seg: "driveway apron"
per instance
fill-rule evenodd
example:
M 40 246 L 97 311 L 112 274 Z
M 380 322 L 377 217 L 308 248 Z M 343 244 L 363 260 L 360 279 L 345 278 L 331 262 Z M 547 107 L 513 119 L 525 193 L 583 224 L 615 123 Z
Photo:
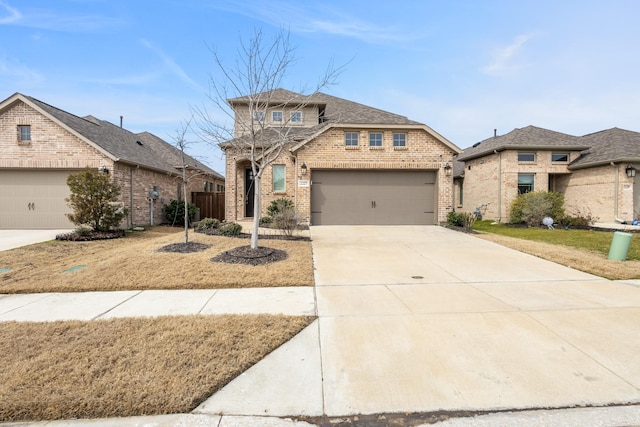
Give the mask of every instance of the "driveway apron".
M 196 412 L 248 415 L 316 415 L 341 416 L 355 414 L 565 407 L 640 402 L 640 288 L 590 275 L 474 237 L 436 226 L 399 226 L 375 227 L 325 226 L 312 228 L 318 319 L 295 340 L 281 347 L 203 404 Z M 237 400 L 252 401 L 251 407 L 238 405 Z M 295 388 L 289 388 L 293 375 L 297 381 Z M 279 392 L 292 399 L 277 398 Z M 263 393 L 267 383 L 271 393 Z

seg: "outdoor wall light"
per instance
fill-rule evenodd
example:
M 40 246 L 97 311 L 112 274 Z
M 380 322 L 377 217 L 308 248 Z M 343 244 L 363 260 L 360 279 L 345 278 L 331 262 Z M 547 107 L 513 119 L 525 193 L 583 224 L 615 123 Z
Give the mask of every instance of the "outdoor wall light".
M 306 175 L 307 173 L 307 167 L 306 163 L 303 162 L 302 166 L 301 164 L 301 173 L 302 175 Z
M 103 165 L 98 168 L 98 171 L 105 174 L 109 174 L 109 169 L 104 165 Z
M 636 169 L 633 165 L 629 164 L 625 169 L 625 170 L 627 177 L 632 178 L 634 178 L 636 175 Z
M 451 176 L 452 174 L 452 167 L 448 162 L 444 167 L 445 175 L 447 176 Z

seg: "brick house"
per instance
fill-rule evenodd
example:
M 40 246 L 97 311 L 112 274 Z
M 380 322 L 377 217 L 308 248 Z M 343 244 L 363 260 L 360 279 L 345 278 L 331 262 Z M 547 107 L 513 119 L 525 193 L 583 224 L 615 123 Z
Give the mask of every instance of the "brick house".
M 178 149 L 149 132 L 135 134 L 115 125 L 91 116 L 81 118 L 23 94 L 16 93 L 0 103 L 0 229 L 41 229 L 74 228 L 64 214 L 70 212 L 65 199 L 70 195 L 66 180 L 68 175 L 86 168 L 94 168 L 110 174 L 113 180 L 121 186 L 121 201 L 129 211 L 125 227 L 163 222 L 162 206 L 172 199 L 182 199 L 181 180 L 182 161 Z M 187 155 L 187 171 L 194 175 L 189 181 L 189 191 L 224 191 L 224 177 Z
M 301 221 L 314 225 L 345 224 L 436 224 L 446 220 L 447 212 L 452 209 L 452 158 L 462 150 L 426 125 L 392 113 L 321 93 L 307 96 L 277 88 L 261 98 L 266 101 L 257 107 L 247 96 L 228 100 L 235 113 L 235 143 L 221 144 L 226 156 L 227 193 L 226 198 L 226 219 L 239 220 L 253 217 L 253 180 L 251 168 L 246 155 L 237 144 L 252 128 L 246 125 L 253 116 L 261 123 L 260 134 L 267 148 L 278 135 L 288 134 L 286 148 L 274 162 L 263 171 L 261 190 L 261 207 L 263 215 L 272 199 L 287 198 L 293 201 Z
M 567 214 L 577 209 L 590 212 L 601 221 L 630 220 L 636 216 L 640 205 L 640 188 L 635 185 L 635 169 L 640 161 L 640 133 L 615 128 L 579 137 L 531 126 L 527 126 L 502 135 L 486 139 L 463 151 L 454 161 L 454 205 L 456 210 L 473 212 L 477 206 L 487 205 L 483 216 L 500 221 L 508 222 L 511 203 L 518 194 L 536 190 L 560 192 L 564 194 Z

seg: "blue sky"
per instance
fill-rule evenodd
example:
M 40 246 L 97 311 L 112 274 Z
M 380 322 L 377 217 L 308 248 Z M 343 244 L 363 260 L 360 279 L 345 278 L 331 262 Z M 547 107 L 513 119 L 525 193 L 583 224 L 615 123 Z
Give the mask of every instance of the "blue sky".
M 208 79 L 217 73 L 209 47 L 214 46 L 227 64 L 235 61 L 240 39 L 246 39 L 259 27 L 269 36 L 283 27 L 289 29 L 298 60 L 289 73 L 284 88 L 295 90 L 315 83 L 332 59 L 338 65 L 349 63 L 336 84 L 324 92 L 396 113 L 427 124 L 463 149 L 492 135 L 495 128 L 500 135 L 522 126 L 533 125 L 580 136 L 615 126 L 640 132 L 640 1 L 551 0 L 417 1 L 326 0 L 321 2 L 292 1 L 168 0 L 0 0 L 0 100 L 19 91 L 77 115 L 91 115 L 118 124 L 122 114 L 125 128 L 135 132 L 147 130 L 169 141 L 190 115 L 190 106 L 207 105 Z M 190 152 L 224 174 L 221 152 L 205 144 L 191 144 Z

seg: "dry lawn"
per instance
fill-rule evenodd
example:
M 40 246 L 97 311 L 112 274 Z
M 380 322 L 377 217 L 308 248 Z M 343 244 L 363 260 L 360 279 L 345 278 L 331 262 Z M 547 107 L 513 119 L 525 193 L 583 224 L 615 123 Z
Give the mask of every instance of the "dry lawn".
M 127 416 L 189 412 L 228 382 L 299 332 L 311 322 L 313 318 L 263 315 L 239 316 L 222 316 L 161 317 L 152 319 L 133 318 L 86 322 L 18 323 L 3 323 L 0 329 L 0 386 L 0 421 L 41 420 Z
M 640 261 L 616 261 L 608 260 L 607 256 L 597 252 L 579 248 L 534 241 L 487 233 L 482 233 L 474 236 L 490 241 L 563 265 L 582 271 L 613 280 L 640 279 Z
M 213 263 L 211 259 L 224 251 L 249 244 L 248 239 L 213 236 L 190 232 L 190 241 L 211 245 L 209 249 L 201 252 L 184 254 L 158 251 L 163 246 L 184 241 L 184 232 L 168 227 L 155 227 L 143 232 L 128 233 L 125 238 L 101 241 L 81 242 L 54 241 L 0 252 L 0 269 L 12 269 L 7 273 L 0 273 L 0 293 L 17 293 L 168 289 L 188 289 L 299 286 L 313 286 L 313 267 L 310 241 L 260 240 L 259 245 L 284 250 L 289 254 L 287 259 L 263 266 L 252 266 L 237 264 Z

